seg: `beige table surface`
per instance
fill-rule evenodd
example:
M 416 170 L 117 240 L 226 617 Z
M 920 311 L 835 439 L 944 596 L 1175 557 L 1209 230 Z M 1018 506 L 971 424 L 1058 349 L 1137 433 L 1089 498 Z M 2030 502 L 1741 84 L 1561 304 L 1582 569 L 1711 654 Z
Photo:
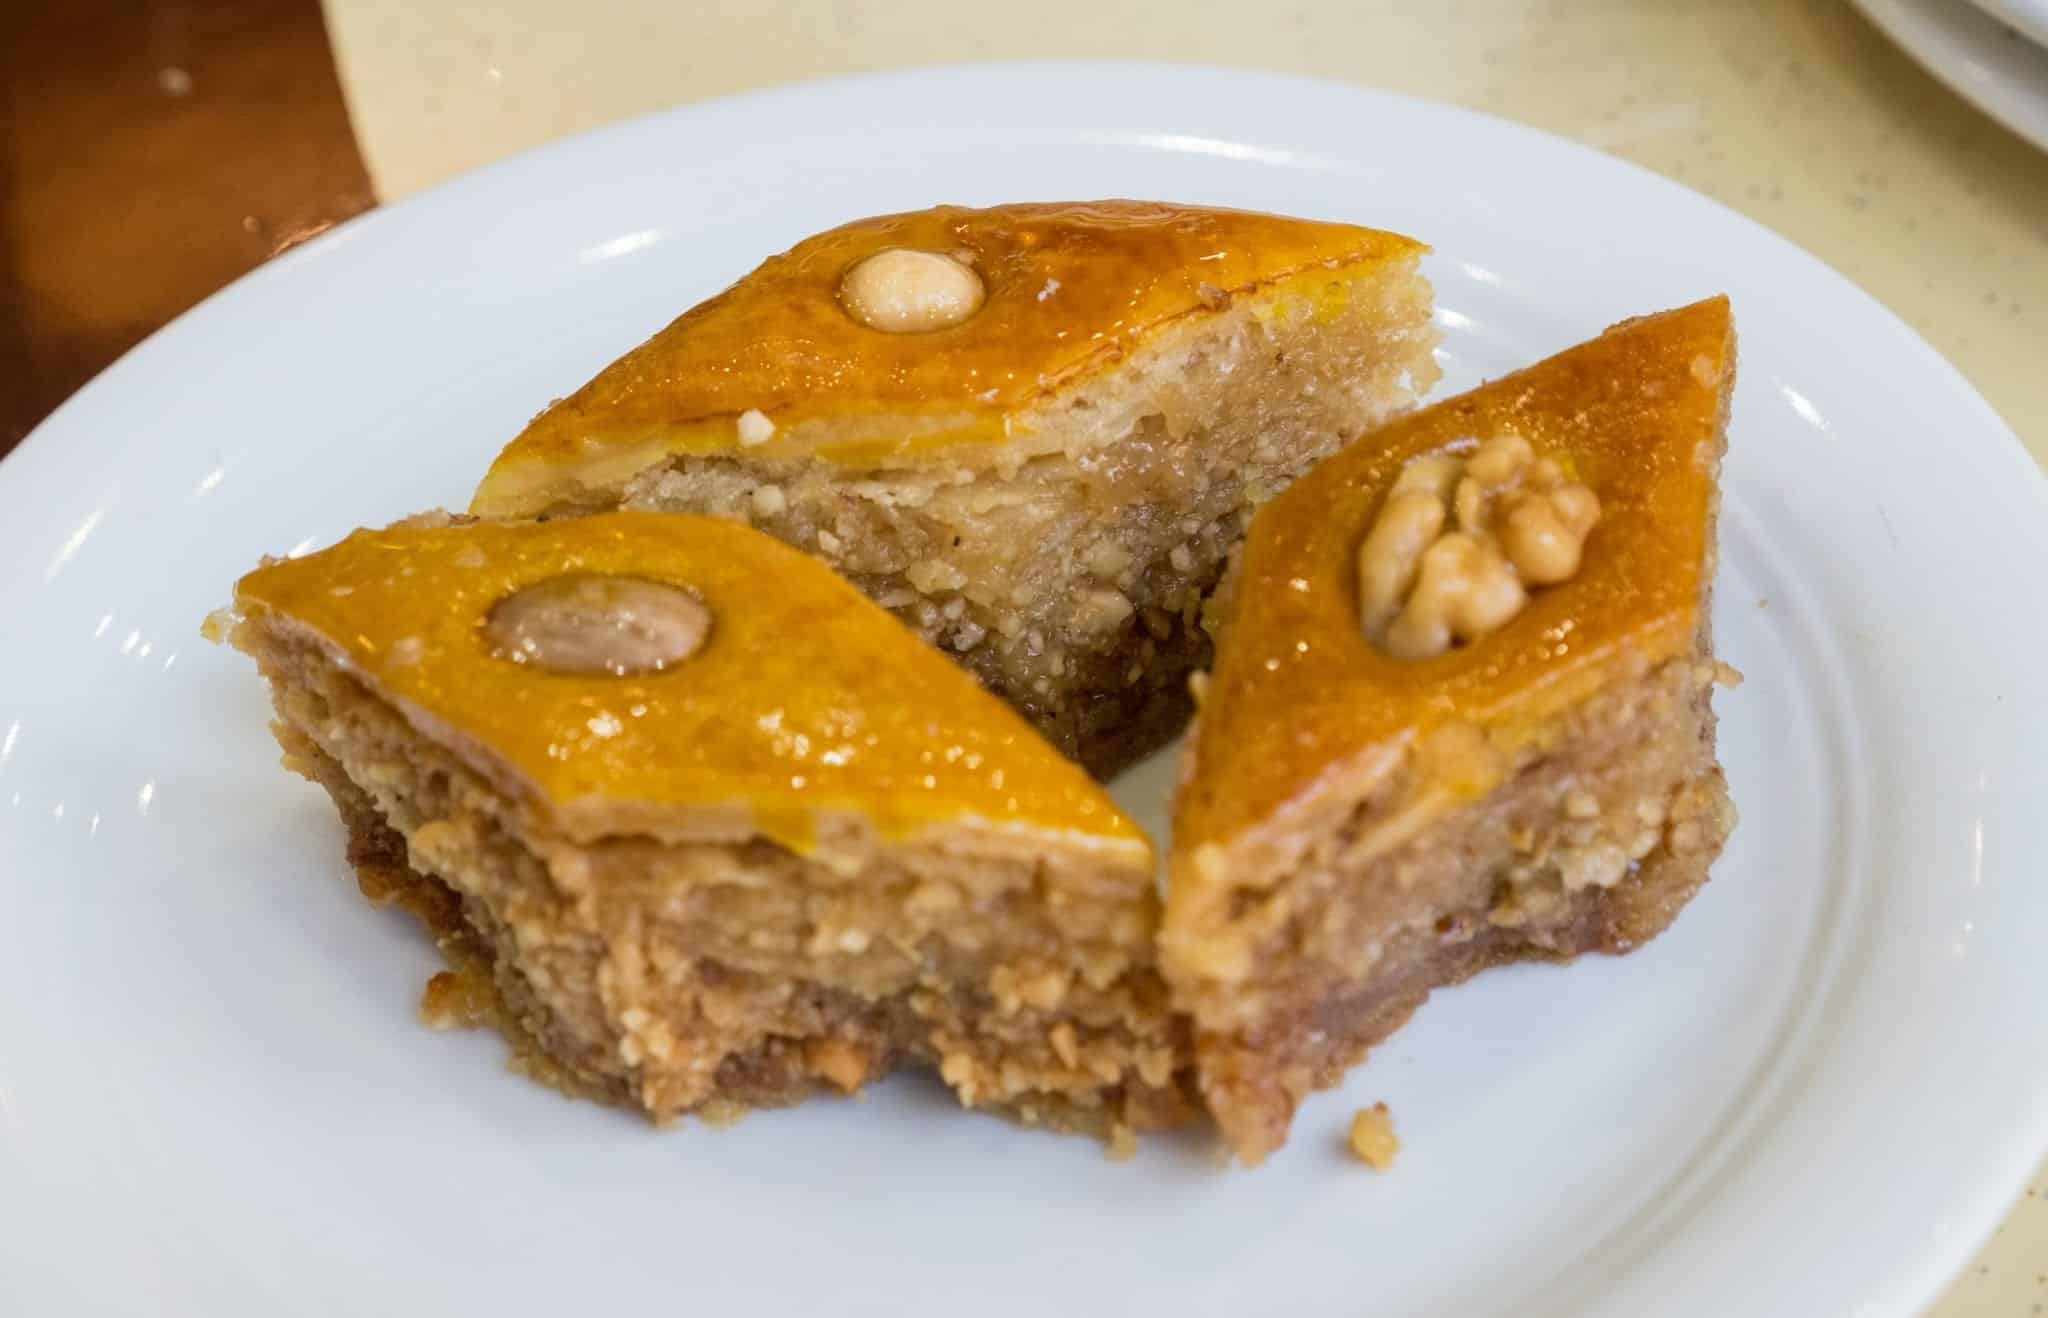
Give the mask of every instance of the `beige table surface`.
M 505 0 L 456 5 L 425 0 L 324 0 L 359 144 L 380 197 L 388 200 L 550 139 L 647 110 L 818 76 L 934 62 L 1051 57 L 1147 58 L 1238 65 L 1347 80 L 1484 109 L 1566 135 L 1660 171 L 1751 215 L 1823 258 L 1899 312 L 1974 381 L 2044 463 L 2048 463 L 2048 159 L 1932 81 L 1842 0 L 1034 0 L 1026 5 L 947 0 Z M 2027 1318 L 2048 1313 L 2048 1165 L 1932 1314 L 1939 1318 Z M 1901 1113 L 1902 1131 L 1940 1113 Z

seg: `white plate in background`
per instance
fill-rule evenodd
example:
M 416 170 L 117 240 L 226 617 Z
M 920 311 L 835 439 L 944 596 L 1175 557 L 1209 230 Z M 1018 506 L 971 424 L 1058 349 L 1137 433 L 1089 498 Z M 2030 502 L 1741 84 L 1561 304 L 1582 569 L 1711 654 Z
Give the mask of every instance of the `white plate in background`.
M 641 119 L 510 161 L 355 221 L 240 281 L 132 352 L 46 421 L 0 473 L 0 1309 L 29 1313 L 693 1312 L 927 1314 L 1911 1315 L 1970 1254 L 2048 1145 L 2048 707 L 2038 573 L 2048 558 L 2048 494 L 2014 437 L 1958 374 L 1884 308 L 1784 240 L 1679 186 L 1590 151 L 1484 116 L 1356 89 L 1235 72 L 1124 65 L 1018 65 L 939 70 L 823 83 Z M 1721 699 L 1724 756 L 1744 820 L 1712 881 L 1667 935 L 1631 957 L 1496 971 L 1437 997 L 1338 1090 L 1305 1105 L 1291 1145 L 1257 1173 L 1218 1171 L 1188 1139 L 1151 1140 L 1134 1161 L 967 1113 L 917 1078 L 712 1130 L 660 1131 L 507 1075 L 493 1038 L 424 1032 L 414 1007 L 435 955 L 403 918 L 356 897 L 327 802 L 278 768 L 259 680 L 242 657 L 198 642 L 199 622 L 256 559 L 466 496 L 493 452 L 537 408 L 771 251 L 847 217 L 926 204 L 1106 195 L 1233 204 L 1393 227 L 1431 240 L 1450 391 L 1537 359 L 1626 316 L 1728 290 L 1742 334 L 1715 620 L 1722 650 L 1749 678 Z M 1368 1174 L 1337 1147 L 1351 1109 L 1385 1099 L 1406 1147 L 1391 1174 Z M 1156 814 L 1157 768 L 1122 789 Z
M 2048 7 L 2039 0 L 1977 0 L 1978 9 L 1957 0 L 1854 0 L 1867 17 L 1940 80 L 1995 119 L 2042 150 L 2048 150 L 2048 48 L 2022 37 L 2020 28 L 2036 34 L 2048 29 Z M 1990 15 L 1999 8 L 2011 27 Z
M 1977 7 L 2008 25 L 2037 44 L 2048 48 L 2048 0 L 1973 0 Z

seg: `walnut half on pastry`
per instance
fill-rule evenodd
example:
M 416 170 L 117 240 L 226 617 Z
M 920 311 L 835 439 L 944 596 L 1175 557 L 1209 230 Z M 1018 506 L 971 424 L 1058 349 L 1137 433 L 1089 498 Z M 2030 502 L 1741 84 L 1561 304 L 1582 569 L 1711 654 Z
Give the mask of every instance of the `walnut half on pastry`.
M 1626 951 L 1659 933 L 1703 881 L 1734 820 L 1716 752 L 1712 689 L 1734 673 L 1713 659 L 1709 623 L 1720 458 L 1736 356 L 1729 306 L 1720 298 L 1616 325 L 1598 338 L 1364 436 L 1262 509 L 1212 608 L 1219 639 L 1178 792 L 1162 962 L 1179 1007 L 1191 1014 L 1202 1097 L 1240 1158 L 1255 1162 L 1281 1144 L 1300 1098 L 1336 1079 L 1438 987 L 1500 962 Z

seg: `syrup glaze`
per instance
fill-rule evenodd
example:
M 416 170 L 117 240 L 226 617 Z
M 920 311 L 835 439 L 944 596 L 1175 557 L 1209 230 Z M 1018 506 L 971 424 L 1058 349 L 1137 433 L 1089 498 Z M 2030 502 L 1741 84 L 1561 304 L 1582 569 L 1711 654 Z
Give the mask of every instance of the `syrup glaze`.
M 1259 511 L 1248 533 L 1235 592 L 1235 612 L 1221 641 L 1199 717 L 1194 774 L 1175 802 L 1175 851 L 1186 854 L 1203 843 L 1226 843 L 1311 790 L 1324 771 L 1376 747 L 1408 743 L 1433 727 L 1456 721 L 1482 728 L 1498 745 L 1512 746 L 1627 666 L 1671 658 L 1694 646 L 1710 581 L 1721 437 L 1735 360 L 1729 303 L 1719 298 L 1621 323 L 1599 337 L 1488 385 L 1403 418 L 1351 444 Z M 1435 451 L 1463 451 L 1510 428 L 1595 490 L 1604 511 L 1572 580 L 1535 592 L 1521 613 L 1498 631 L 1433 659 L 1394 660 L 1364 638 L 1359 620 L 1356 548 L 1393 481 L 1410 459 Z
M 1374 265 L 1413 259 L 1425 249 L 1412 239 L 1372 229 L 1231 210 L 1128 201 L 1007 205 L 985 209 L 946 207 L 861 220 L 811 237 L 693 309 L 536 418 L 501 454 L 477 492 L 472 511 L 489 516 L 531 516 L 591 488 L 622 481 L 669 456 L 741 449 L 736 418 L 756 410 L 777 426 L 770 439 L 747 450 L 766 456 L 811 455 L 858 467 L 902 463 L 953 445 L 1003 439 L 1017 412 L 1076 377 L 1111 364 L 1174 320 L 1215 310 L 1233 297 L 1285 282 L 1311 294 Z M 987 294 L 978 310 L 956 325 L 921 333 L 890 333 L 863 326 L 841 304 L 841 279 L 864 259 L 892 248 L 954 255 L 979 274 Z
M 681 515 L 625 512 L 539 523 L 464 523 L 357 531 L 328 550 L 263 566 L 239 581 L 235 607 L 248 619 L 269 615 L 311 630 L 428 735 L 511 771 L 532 801 L 575 838 L 612 831 L 687 829 L 694 813 L 729 815 L 792 850 L 811 851 L 825 816 L 861 816 L 886 838 L 963 820 L 1100 841 L 1106 852 L 1150 875 L 1149 842 L 1082 770 L 1057 754 L 1017 715 L 817 560 L 736 523 Z M 623 676 L 555 672 L 502 658 L 485 630 L 490 609 L 519 590 L 571 573 L 615 574 L 677 585 L 700 599 L 712 615 L 709 636 L 695 653 L 660 672 Z

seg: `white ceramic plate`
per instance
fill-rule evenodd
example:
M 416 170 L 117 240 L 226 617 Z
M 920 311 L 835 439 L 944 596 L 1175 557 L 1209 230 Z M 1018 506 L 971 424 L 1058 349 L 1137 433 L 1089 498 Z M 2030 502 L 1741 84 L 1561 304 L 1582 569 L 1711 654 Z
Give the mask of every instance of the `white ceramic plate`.
M 2039 45 L 2048 46 L 2048 0 L 1972 0 L 1978 7 Z
M 2007 429 L 1952 369 L 1879 305 L 1777 237 L 1675 185 L 1586 150 L 1487 117 L 1358 90 L 1237 73 L 1130 66 L 1014 66 L 923 72 L 809 86 L 636 121 L 510 162 L 355 222 L 254 274 L 147 342 L 63 407 L 0 473 L 0 1309 L 29 1313 L 702 1312 L 855 1314 L 1907 1314 L 1932 1295 L 2007 1206 L 2048 1140 L 2048 825 L 2046 625 L 2034 583 L 2048 550 L 2045 486 Z M 278 769 L 258 679 L 242 657 L 200 643 L 199 622 L 256 559 L 465 496 L 491 454 L 539 406 L 772 250 L 846 217 L 936 202 L 1104 196 L 1165 197 L 1371 222 L 1431 239 L 1450 390 L 1534 360 L 1625 316 L 1729 290 L 1743 333 L 1715 621 L 1724 651 L 1750 678 L 1722 700 L 1725 757 L 1744 821 L 1708 887 L 1667 936 L 1631 958 L 1504 970 L 1437 997 L 1339 1091 L 1307 1104 L 1290 1147 L 1258 1173 L 1218 1171 L 1189 1140 L 1160 1139 L 1120 1166 L 1092 1146 L 957 1112 L 933 1084 L 903 1077 L 866 1098 L 665 1133 L 508 1076 L 493 1038 L 428 1034 L 413 1013 L 435 956 L 406 921 L 355 896 L 325 799 Z M 1371 1175 L 1337 1148 L 1352 1108 L 1390 1101 L 1406 1148 L 1391 1175 Z M 1158 772 L 1124 791 L 1156 817 Z
M 2048 3 L 2043 0 L 1977 0 L 1977 7 L 1954 0 L 1854 0 L 1867 17 L 1938 78 L 1996 120 L 2040 148 L 2048 151 L 2048 49 L 2027 39 L 2020 29 L 2037 34 L 2048 33 Z

